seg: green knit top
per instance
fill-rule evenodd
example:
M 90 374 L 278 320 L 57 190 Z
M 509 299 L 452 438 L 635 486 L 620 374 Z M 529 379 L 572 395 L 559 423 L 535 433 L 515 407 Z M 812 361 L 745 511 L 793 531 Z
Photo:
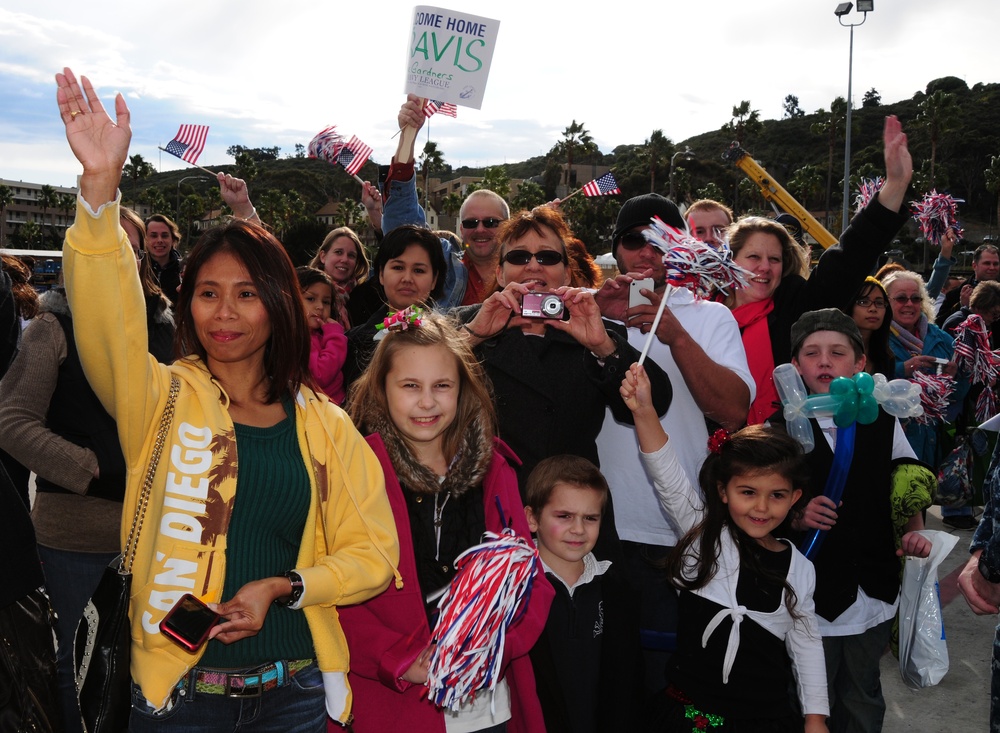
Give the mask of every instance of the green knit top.
M 235 424 L 238 464 L 236 496 L 227 537 L 226 568 L 223 600 L 230 600 L 242 586 L 254 580 L 281 575 L 295 567 L 311 498 L 310 481 L 298 443 L 293 406 L 289 400 L 284 405 L 287 418 L 272 427 L 262 428 Z M 311 635 L 303 612 L 272 603 L 259 634 L 227 645 L 215 639 L 209 641 L 199 666 L 226 669 L 252 668 L 278 660 L 310 659 L 315 656 Z

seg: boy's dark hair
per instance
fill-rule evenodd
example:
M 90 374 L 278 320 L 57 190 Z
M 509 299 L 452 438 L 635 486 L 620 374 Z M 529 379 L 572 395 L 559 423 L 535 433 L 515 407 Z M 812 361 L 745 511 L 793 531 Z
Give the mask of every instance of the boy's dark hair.
M 309 266 L 300 266 L 295 270 L 301 290 L 305 291 L 314 284 L 322 283 L 333 288 L 332 281 L 325 271 Z
M 592 489 L 600 493 L 602 509 L 606 506 L 609 494 L 609 488 L 605 478 L 597 467 L 587 459 L 573 455 L 557 455 L 542 460 L 531 472 L 526 483 L 525 496 L 526 504 L 536 515 L 540 513 L 551 497 L 554 488 L 557 483 L 564 483 L 580 488 Z
M 701 522 L 685 534 L 668 558 L 667 565 L 670 582 L 680 590 L 695 590 L 703 587 L 716 575 L 721 548 L 721 536 L 724 531 L 729 531 L 739 551 L 741 572 L 745 569 L 753 575 L 783 587 L 789 612 L 795 617 L 796 596 L 786 577 L 774 575 L 763 568 L 758 558 L 761 545 L 731 522 L 728 506 L 721 498 L 720 491 L 736 476 L 775 472 L 790 482 L 793 489 L 802 489 L 803 493 L 796 506 L 805 506 L 809 475 L 801 444 L 782 430 L 755 424 L 733 433 L 717 452 L 710 452 L 699 474 L 699 481 L 705 501 L 705 513 Z

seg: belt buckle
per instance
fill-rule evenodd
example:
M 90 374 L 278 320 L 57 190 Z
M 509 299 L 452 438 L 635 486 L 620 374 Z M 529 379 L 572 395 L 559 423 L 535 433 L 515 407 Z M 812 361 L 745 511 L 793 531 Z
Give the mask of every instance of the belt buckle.
M 227 677 L 225 688 L 225 696 L 232 698 L 256 698 L 261 696 L 263 689 L 263 683 L 262 674 L 258 673 L 251 675 L 232 675 Z M 243 687 L 235 690 L 232 685 L 233 681 L 238 679 L 243 681 Z M 255 680 L 252 684 L 248 680 Z

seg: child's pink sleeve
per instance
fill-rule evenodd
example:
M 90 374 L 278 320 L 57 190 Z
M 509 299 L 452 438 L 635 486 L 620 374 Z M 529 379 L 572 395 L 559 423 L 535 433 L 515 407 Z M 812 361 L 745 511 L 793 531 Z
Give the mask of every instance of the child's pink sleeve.
M 347 339 L 342 325 L 337 322 L 327 322 L 320 331 L 311 332 L 311 345 L 309 363 L 311 373 L 322 390 L 326 394 L 338 405 L 343 403 L 346 395 L 344 387 L 343 369 L 347 352 Z

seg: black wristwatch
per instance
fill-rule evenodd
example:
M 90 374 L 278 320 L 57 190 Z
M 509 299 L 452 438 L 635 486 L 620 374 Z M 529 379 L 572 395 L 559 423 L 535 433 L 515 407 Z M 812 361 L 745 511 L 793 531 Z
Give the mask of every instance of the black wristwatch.
M 274 603 L 278 605 L 289 607 L 294 606 L 302 597 L 304 590 L 304 583 L 300 575 L 295 571 L 287 571 L 283 574 L 291 583 L 291 591 L 290 595 L 275 599 Z
M 978 567 L 979 571 L 984 578 L 991 583 L 1000 583 L 1000 573 L 991 569 L 988 564 L 984 562 L 984 555 L 981 554 L 978 561 Z

